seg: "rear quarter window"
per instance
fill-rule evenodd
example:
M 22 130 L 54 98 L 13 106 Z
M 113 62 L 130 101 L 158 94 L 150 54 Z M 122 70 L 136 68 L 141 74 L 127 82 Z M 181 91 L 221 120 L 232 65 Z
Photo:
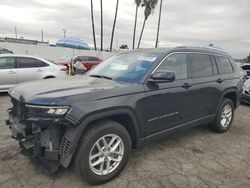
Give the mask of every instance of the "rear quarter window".
M 220 74 L 228 74 L 233 73 L 233 68 L 229 60 L 229 58 L 220 56 L 215 56 L 215 58 L 216 60 L 219 73 Z

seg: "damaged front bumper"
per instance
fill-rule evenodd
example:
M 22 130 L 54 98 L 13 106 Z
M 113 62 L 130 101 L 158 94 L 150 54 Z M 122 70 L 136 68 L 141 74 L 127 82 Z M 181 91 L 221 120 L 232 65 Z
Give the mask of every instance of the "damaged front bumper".
M 21 149 L 21 153 L 30 158 L 30 159 L 37 168 L 44 173 L 49 174 L 54 173 L 58 169 L 61 164 L 65 167 L 69 165 L 72 156 L 69 154 L 70 146 L 69 142 L 67 138 L 65 138 L 65 133 L 69 132 L 69 130 L 74 129 L 74 124 L 72 124 L 72 117 L 70 121 L 65 119 L 65 117 L 61 118 L 45 117 L 30 117 L 26 115 L 20 114 L 20 112 L 14 112 L 17 110 L 11 109 L 9 111 L 9 118 L 10 119 L 6 120 L 6 124 L 10 129 L 12 133 L 12 137 L 18 141 Z M 21 109 L 21 113 L 28 112 L 24 109 Z

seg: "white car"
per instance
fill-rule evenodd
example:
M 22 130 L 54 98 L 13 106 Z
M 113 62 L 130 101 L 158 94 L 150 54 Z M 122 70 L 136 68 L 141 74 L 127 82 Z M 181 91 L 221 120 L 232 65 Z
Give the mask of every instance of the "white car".
M 66 71 L 67 71 L 66 67 L 57 65 L 49 61 L 39 57 L 31 56 L 27 55 L 7 54 L 0 54 L 0 92 L 4 92 L 9 90 L 8 89 L 16 84 L 23 82 L 42 79 L 54 78 L 59 77 L 63 77 L 67 76 Z

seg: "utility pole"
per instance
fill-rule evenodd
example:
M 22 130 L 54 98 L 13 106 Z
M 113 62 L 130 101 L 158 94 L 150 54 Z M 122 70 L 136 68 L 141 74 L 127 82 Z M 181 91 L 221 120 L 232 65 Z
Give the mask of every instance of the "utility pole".
M 67 29 L 63 29 L 64 34 L 64 38 L 66 38 L 66 33 Z
M 17 40 L 17 29 L 15 25 L 15 36 Z
M 159 40 L 158 42 L 159 38 L 159 34 L 160 26 L 161 18 L 162 6 L 162 2 L 163 0 L 160 1 L 160 5 L 159 16 L 158 21 L 157 34 L 156 38 L 155 47 L 156 49 L 158 46 L 158 44 Z
M 101 51 L 103 51 L 103 5 L 102 0 L 100 0 L 101 16 Z
M 43 31 L 42 29 L 41 36 L 41 40 L 43 43 Z

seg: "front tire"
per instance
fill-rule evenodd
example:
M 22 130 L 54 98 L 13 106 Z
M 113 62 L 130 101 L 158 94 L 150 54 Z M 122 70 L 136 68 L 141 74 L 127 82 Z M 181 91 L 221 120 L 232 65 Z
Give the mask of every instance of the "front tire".
M 104 183 L 114 178 L 119 175 L 119 174 L 125 166 L 128 160 L 131 149 L 131 142 L 130 137 L 127 131 L 123 126 L 116 122 L 105 120 L 107 121 L 101 121 L 91 125 L 91 127 L 83 136 L 82 141 L 77 154 L 75 162 L 75 166 L 77 171 L 79 175 L 85 179 L 88 183 L 93 184 L 99 184 Z
M 233 120 L 234 114 L 234 104 L 232 100 L 227 98 L 224 98 L 222 102 L 218 112 L 215 120 L 213 124 L 211 124 L 211 128 L 215 131 L 221 133 L 226 132 L 231 126 Z

